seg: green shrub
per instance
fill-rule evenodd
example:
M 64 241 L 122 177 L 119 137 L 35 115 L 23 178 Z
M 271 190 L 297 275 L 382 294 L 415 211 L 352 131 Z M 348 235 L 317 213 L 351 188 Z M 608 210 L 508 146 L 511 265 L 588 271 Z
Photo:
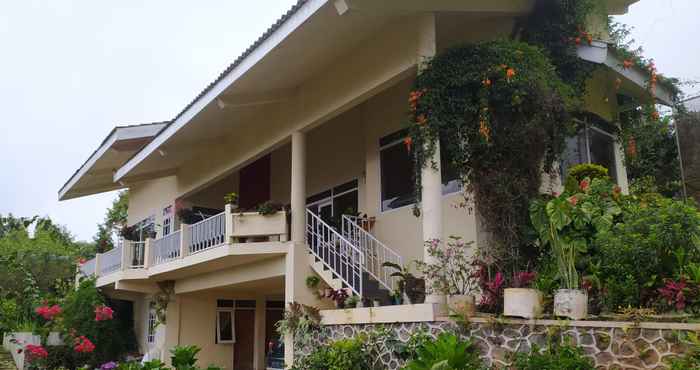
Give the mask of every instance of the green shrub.
M 519 353 L 516 358 L 512 366 L 512 370 L 594 370 L 593 361 L 585 357 L 582 349 L 569 345 L 553 345 L 542 351 L 535 347 L 529 354 Z
M 600 267 L 598 277 L 602 284 L 605 292 L 603 299 L 604 310 L 614 311 L 620 307 L 651 307 L 658 299 L 658 290 L 663 284 L 665 279 L 677 279 L 686 274 L 687 267 L 692 263 L 700 262 L 700 214 L 693 205 L 679 201 L 660 197 L 641 198 L 634 196 L 627 197 L 623 204 L 622 220 L 614 225 L 609 232 L 599 234 L 595 242 L 599 250 L 598 262 Z
M 368 350 L 365 346 L 366 338 L 362 337 L 355 338 L 336 341 L 325 347 L 319 347 L 307 356 L 297 360 L 291 368 L 291 370 L 367 370 L 371 369 L 371 361 Z
M 196 356 L 201 350 L 199 347 L 193 345 L 189 346 L 177 346 L 171 349 L 171 362 L 173 366 L 177 369 L 188 369 L 194 367 L 197 361 Z
M 579 183 L 583 180 L 587 178 L 591 180 L 596 179 L 609 179 L 608 169 L 600 165 L 594 164 L 584 163 L 569 168 L 565 181 L 565 192 L 571 194 L 579 192 Z
M 426 342 L 418 349 L 416 358 L 407 363 L 405 369 L 410 370 L 475 370 L 484 368 L 484 363 L 480 360 L 478 352 L 470 342 L 461 340 L 457 335 L 449 333 L 441 333 L 435 341 L 430 341 Z
M 97 367 L 102 364 L 110 361 L 119 360 L 127 353 L 137 349 L 132 316 L 131 306 L 120 301 L 110 301 L 96 289 L 94 279 L 86 279 L 81 282 L 78 288 L 67 295 L 63 307 L 63 324 L 67 332 L 62 334 L 65 343 L 71 345 L 74 336 L 86 336 L 95 346 L 95 350 L 89 356 L 87 364 Z M 112 320 L 95 321 L 95 307 L 106 304 L 114 309 L 114 315 Z

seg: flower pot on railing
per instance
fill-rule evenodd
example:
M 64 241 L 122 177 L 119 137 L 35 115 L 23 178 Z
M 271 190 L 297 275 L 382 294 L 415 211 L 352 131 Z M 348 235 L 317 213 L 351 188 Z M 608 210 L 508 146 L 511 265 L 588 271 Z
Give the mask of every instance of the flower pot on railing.
M 586 319 L 588 311 L 588 297 L 586 291 L 575 289 L 561 289 L 556 291 L 554 298 L 554 315 L 560 317 L 564 317 L 576 320 Z
M 525 318 L 529 319 L 541 317 L 543 312 L 543 293 L 536 289 L 524 288 L 508 288 L 504 290 L 504 316 L 509 316 Z

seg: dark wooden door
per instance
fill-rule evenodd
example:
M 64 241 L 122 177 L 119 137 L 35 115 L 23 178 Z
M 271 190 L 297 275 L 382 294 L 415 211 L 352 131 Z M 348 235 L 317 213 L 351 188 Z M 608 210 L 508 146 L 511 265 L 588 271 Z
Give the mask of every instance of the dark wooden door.
M 271 186 L 271 158 L 269 154 L 244 167 L 240 172 L 239 199 L 239 206 L 244 210 L 250 209 L 266 201 L 270 200 Z
M 234 370 L 254 370 L 253 364 L 254 358 L 254 341 L 255 319 L 255 311 L 251 309 L 252 310 L 235 310 L 235 329 L 236 341 L 234 345 Z

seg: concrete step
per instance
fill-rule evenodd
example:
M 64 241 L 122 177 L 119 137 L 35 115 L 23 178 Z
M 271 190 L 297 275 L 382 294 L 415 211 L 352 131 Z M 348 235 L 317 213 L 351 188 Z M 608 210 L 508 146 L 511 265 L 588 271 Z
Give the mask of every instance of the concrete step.
M 13 360 L 11 354 L 5 351 L 1 348 L 0 349 L 0 370 L 17 370 L 17 368 L 16 368 Z

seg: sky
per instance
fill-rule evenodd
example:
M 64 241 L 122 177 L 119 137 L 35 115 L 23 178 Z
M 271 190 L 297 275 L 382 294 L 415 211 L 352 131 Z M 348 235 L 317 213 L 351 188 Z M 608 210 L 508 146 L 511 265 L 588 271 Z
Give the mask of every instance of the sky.
M 205 1 L 163 0 L 78 1 L 58 0 L 0 0 L 0 214 L 48 216 L 67 227 L 79 240 L 90 240 L 115 196 L 114 192 L 58 202 L 56 193 L 74 171 L 88 158 L 114 126 L 168 120 L 176 114 L 288 9 L 296 0 L 209 0 Z M 697 17 L 700 12 L 700 0 L 643 0 L 630 8 L 630 13 L 617 19 L 634 27 L 633 36 L 644 47 L 646 55 L 654 58 L 660 73 L 688 80 L 700 80 L 700 50 L 694 37 L 700 33 Z M 699 86 L 686 88 L 690 94 L 700 92 Z

